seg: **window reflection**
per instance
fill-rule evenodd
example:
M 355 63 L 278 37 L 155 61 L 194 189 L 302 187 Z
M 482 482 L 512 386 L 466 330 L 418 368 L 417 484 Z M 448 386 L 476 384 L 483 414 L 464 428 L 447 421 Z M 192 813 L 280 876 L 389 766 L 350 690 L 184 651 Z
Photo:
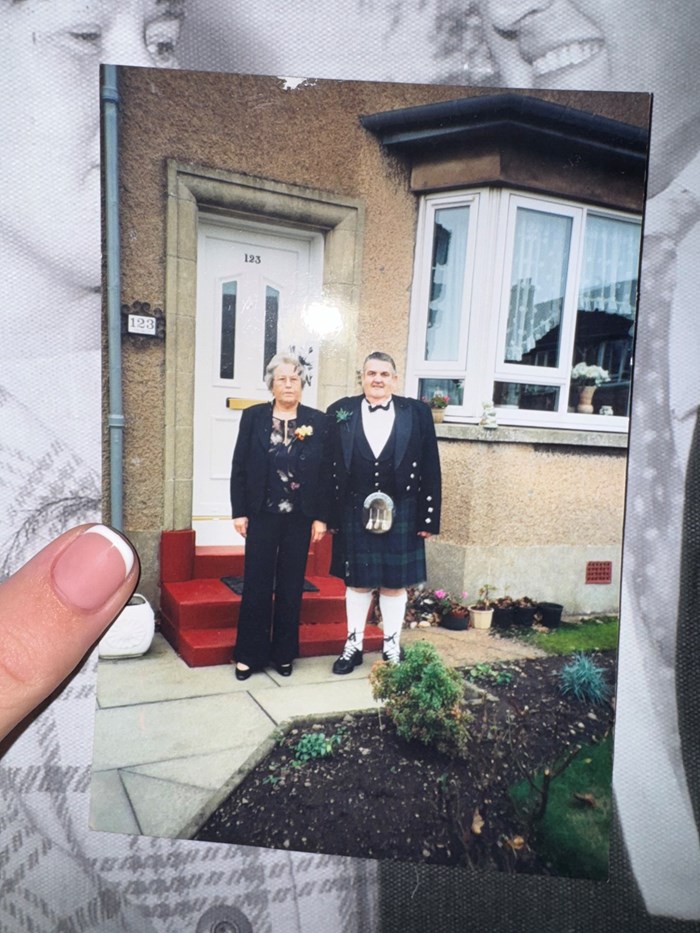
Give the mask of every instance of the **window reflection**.
M 559 403 L 559 388 L 555 386 L 546 386 L 522 383 L 496 382 L 494 386 L 494 404 L 499 407 L 514 408 L 537 411 L 556 411 Z
M 461 206 L 436 210 L 433 232 L 431 278 L 425 353 L 425 359 L 433 361 L 452 361 L 458 359 L 460 328 L 463 306 L 467 240 L 469 221 L 469 206 Z
M 277 351 L 278 335 L 279 305 L 280 292 L 276 289 L 266 286 L 265 313 L 263 374 L 269 362 Z
M 510 299 L 504 362 L 551 367 L 558 366 L 561 323 L 567 279 L 571 238 L 572 220 L 568 217 L 518 207 L 515 231 Z
M 622 220 L 589 214 L 586 225 L 581 280 L 578 296 L 576 326 L 572 367 L 581 362 L 599 366 L 608 372 L 609 380 L 596 389 L 593 405 L 597 414 L 602 406 L 616 415 L 629 416 L 634 323 L 636 315 L 640 242 L 640 225 Z M 573 386 L 570 397 L 570 409 L 575 407 L 578 390 Z
M 424 400 L 429 400 L 437 393 L 447 396 L 449 399 L 448 405 L 462 405 L 463 401 L 463 394 L 464 380 L 459 379 L 435 378 L 419 379 L 419 397 Z

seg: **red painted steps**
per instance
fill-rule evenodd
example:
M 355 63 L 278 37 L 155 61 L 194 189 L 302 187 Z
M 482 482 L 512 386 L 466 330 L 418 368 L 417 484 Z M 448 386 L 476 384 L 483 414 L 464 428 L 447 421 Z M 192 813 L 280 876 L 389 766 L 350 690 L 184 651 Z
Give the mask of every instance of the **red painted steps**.
M 189 666 L 196 667 L 230 663 L 232 656 L 241 598 L 220 581 L 220 577 L 228 575 L 243 575 L 243 547 L 195 546 L 195 536 L 192 530 L 162 532 L 160 549 L 161 583 L 160 628 L 165 637 Z M 346 635 L 344 583 L 328 574 L 330 562 L 331 542 L 327 538 L 319 545 L 310 548 L 305 577 L 318 588 L 318 592 L 305 592 L 302 601 L 300 632 L 300 656 L 306 657 L 338 654 L 342 649 Z M 369 625 L 365 640 L 365 651 L 381 650 L 381 630 Z

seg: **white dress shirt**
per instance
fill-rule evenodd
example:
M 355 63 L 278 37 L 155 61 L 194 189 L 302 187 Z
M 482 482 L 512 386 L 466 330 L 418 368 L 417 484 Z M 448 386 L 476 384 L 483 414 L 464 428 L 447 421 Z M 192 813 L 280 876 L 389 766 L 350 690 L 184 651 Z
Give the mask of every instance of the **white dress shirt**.
M 389 439 L 395 419 L 395 411 L 392 399 L 388 399 L 389 407 L 387 411 L 381 409 L 370 412 L 370 404 L 366 398 L 361 403 L 363 429 L 374 456 L 378 458 Z M 384 400 L 383 405 L 388 404 Z M 371 406 L 375 408 L 376 404 Z

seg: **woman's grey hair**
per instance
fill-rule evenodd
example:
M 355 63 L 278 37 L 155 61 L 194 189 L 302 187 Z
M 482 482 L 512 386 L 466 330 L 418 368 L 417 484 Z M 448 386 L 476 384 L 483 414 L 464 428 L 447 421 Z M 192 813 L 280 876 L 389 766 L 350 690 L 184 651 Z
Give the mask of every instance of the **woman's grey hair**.
M 303 384 L 304 368 L 299 359 L 296 355 L 289 353 L 281 352 L 274 355 L 265 368 L 264 381 L 269 391 L 272 391 L 272 386 L 274 377 L 274 373 L 277 367 L 288 364 L 293 366 Z

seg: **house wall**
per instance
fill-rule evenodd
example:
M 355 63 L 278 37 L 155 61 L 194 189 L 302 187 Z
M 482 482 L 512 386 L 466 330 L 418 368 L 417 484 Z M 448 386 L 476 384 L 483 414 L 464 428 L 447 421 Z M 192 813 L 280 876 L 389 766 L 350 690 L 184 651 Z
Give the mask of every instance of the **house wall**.
M 461 88 L 320 81 L 291 91 L 277 78 L 120 68 L 120 124 L 122 267 L 122 303 L 144 302 L 165 311 L 166 341 L 125 336 L 123 348 L 125 427 L 124 442 L 125 529 L 139 550 L 143 567 L 140 591 L 157 603 L 159 534 L 172 520 L 164 491 L 173 478 L 166 454 L 167 341 L 177 332 L 181 356 L 194 351 L 193 324 L 174 323 L 174 311 L 165 303 L 170 273 L 170 288 L 194 300 L 195 262 L 167 266 L 173 250 L 195 256 L 194 244 L 178 240 L 176 231 L 168 230 L 168 167 L 173 161 L 330 193 L 364 204 L 360 271 L 352 344 L 344 351 L 350 362 L 345 390 L 355 391 L 354 374 L 368 351 L 381 348 L 396 358 L 401 385 L 405 366 L 418 199 L 410 190 L 410 166 L 383 151 L 375 139 L 360 126 L 357 116 L 480 93 Z M 510 591 L 560 601 L 571 611 L 599 611 L 616 608 L 625 478 L 625 447 L 598 447 L 595 443 L 561 446 L 560 438 L 544 443 L 501 436 L 497 443 L 478 433 L 452 432 L 441 428 L 440 450 L 444 471 L 445 518 L 443 532 L 429 547 L 430 583 L 473 592 L 486 580 Z M 613 94 L 591 96 L 544 91 L 538 96 L 646 126 L 646 108 L 629 111 L 629 97 Z M 586 559 L 613 560 L 616 573 L 611 586 L 583 587 Z

